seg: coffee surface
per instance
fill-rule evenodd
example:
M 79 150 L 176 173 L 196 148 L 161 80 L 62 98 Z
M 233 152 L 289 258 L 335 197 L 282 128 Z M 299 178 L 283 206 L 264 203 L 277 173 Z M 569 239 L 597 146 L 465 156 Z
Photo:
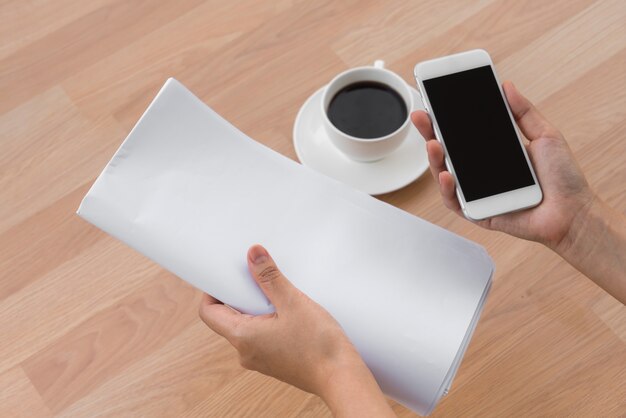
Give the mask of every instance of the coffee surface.
M 400 128 L 407 118 L 407 110 L 405 102 L 397 91 L 382 83 L 366 81 L 349 84 L 336 93 L 329 105 L 327 113 L 332 124 L 346 134 L 363 139 L 372 139 L 388 135 Z

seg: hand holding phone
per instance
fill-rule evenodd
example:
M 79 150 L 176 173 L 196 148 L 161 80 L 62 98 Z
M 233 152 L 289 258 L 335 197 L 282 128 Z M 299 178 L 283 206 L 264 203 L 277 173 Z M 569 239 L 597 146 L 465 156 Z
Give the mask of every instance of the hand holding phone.
M 474 50 L 420 63 L 415 66 L 415 75 L 425 107 L 430 114 L 435 138 L 441 143 L 444 154 L 444 164 L 453 177 L 461 210 L 466 217 L 472 220 L 479 220 L 535 206 L 542 200 L 542 191 L 521 139 L 497 78 L 489 55 L 484 50 Z
M 475 222 L 480 226 L 541 243 L 552 249 L 573 266 L 621 302 L 626 304 L 626 281 L 624 275 L 626 263 L 626 219 L 622 213 L 613 209 L 595 195 L 585 178 L 562 134 L 544 118 L 532 103 L 520 94 L 512 83 L 506 81 L 501 87 L 515 122 L 529 142 L 524 148 L 533 163 L 537 178 L 541 181 L 543 200 L 537 205 L 529 209 L 495 216 Z M 456 180 L 448 168 L 443 146 L 436 138 L 436 132 L 428 114 L 422 111 L 415 111 L 410 117 L 426 141 L 431 171 L 438 183 L 445 205 L 459 214 L 464 214 L 459 198 Z M 488 154 L 491 148 L 478 143 Z M 471 141 L 481 141 L 479 137 L 471 137 Z
M 543 193 L 543 201 L 537 206 L 530 209 L 488 218 L 477 223 L 485 228 L 502 231 L 518 237 L 543 243 L 559 253 L 559 246 L 570 231 L 573 220 L 594 199 L 594 195 L 561 133 L 541 115 L 534 105 L 519 93 L 512 83 L 504 82 L 502 89 L 515 121 L 524 135 L 530 142 L 525 148 L 534 165 L 537 177 L 541 182 Z M 446 167 L 443 146 L 436 140 L 430 115 L 419 110 L 411 115 L 413 122 L 427 142 L 427 148 L 432 174 L 439 185 L 445 206 L 462 215 L 462 209 L 456 194 L 457 185 L 453 176 Z M 479 141 L 478 136 L 470 141 Z

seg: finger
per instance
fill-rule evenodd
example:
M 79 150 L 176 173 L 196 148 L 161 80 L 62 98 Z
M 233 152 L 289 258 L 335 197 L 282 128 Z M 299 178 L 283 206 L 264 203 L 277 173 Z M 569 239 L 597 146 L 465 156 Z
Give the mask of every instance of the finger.
M 223 304 L 219 301 L 208 294 L 204 294 L 199 309 L 199 315 L 202 320 L 207 326 L 220 335 L 230 340 L 232 339 L 234 329 L 238 326 L 241 320 L 241 314 L 233 309 Z
M 542 136 L 551 136 L 556 132 L 556 128 L 551 125 L 528 99 L 523 96 L 510 81 L 503 82 L 503 88 L 512 113 L 518 125 L 528 140 L 532 141 Z
M 428 141 L 426 144 L 430 170 L 433 177 L 439 183 L 439 174 L 443 171 L 447 170 L 444 160 L 444 154 L 443 149 L 441 145 L 438 141 Z
M 210 295 L 206 293 L 203 293 L 202 298 L 202 304 L 223 304 L 222 302 Z
M 446 168 L 443 147 L 438 141 L 428 141 L 426 145 L 429 161 L 430 170 L 433 176 L 438 183 L 445 206 L 457 213 L 460 214 L 462 213 L 460 205 L 456 196 L 455 183 L 454 179 L 450 172 Z
M 411 120 L 422 136 L 426 141 L 430 140 L 435 139 L 431 121 L 429 115 L 423 111 L 419 110 L 411 113 Z
M 461 208 L 456 195 L 455 186 L 455 182 L 453 176 L 447 171 L 443 171 L 439 173 L 439 178 L 440 190 L 445 206 L 449 209 L 457 213 L 461 213 Z
M 263 292 L 278 311 L 284 307 L 288 302 L 290 293 L 296 289 L 293 286 L 282 274 L 265 248 L 260 245 L 253 245 L 248 252 L 248 264 L 250 272 Z

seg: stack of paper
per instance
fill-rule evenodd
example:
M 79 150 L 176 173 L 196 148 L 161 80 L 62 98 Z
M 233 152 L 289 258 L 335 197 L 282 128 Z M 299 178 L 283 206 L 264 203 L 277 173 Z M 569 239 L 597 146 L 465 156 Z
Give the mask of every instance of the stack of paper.
M 131 246 L 186 281 L 240 311 L 253 314 L 272 312 L 272 308 L 247 271 L 246 252 L 252 244 L 261 243 L 269 250 L 288 279 L 337 318 L 387 395 L 421 414 L 428 414 L 448 389 L 470 339 L 490 287 L 493 264 L 483 248 L 474 243 L 300 165 L 252 140 L 219 116 L 174 79 L 169 79 L 86 195 L 77 213 L 83 218 Z

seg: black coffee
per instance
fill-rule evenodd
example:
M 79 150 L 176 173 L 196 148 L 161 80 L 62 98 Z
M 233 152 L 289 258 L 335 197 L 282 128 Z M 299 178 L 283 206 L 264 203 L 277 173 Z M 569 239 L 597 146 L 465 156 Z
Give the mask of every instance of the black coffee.
M 351 84 L 344 87 L 332 98 L 327 111 L 328 116 L 333 125 L 346 134 L 356 137 L 366 139 L 378 138 L 392 133 L 402 126 L 407 117 L 407 110 L 405 102 L 397 91 L 384 84 L 370 81 L 364 81 Z

